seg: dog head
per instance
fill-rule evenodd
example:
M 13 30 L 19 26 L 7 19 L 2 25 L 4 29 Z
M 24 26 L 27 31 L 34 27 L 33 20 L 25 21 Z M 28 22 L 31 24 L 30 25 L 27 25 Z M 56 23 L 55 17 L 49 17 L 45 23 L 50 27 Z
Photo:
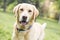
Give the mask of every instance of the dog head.
M 30 4 L 24 3 L 20 4 L 18 4 L 18 5 L 14 7 L 13 11 L 15 14 L 17 22 L 22 25 L 26 25 L 33 22 L 38 15 L 39 13 L 35 6 Z

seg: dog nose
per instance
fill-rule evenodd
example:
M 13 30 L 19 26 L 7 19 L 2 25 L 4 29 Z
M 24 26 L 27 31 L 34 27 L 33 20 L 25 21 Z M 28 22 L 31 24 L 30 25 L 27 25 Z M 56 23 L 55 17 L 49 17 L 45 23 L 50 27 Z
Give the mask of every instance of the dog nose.
M 25 16 L 21 17 L 25 20 L 27 19 L 27 16 Z

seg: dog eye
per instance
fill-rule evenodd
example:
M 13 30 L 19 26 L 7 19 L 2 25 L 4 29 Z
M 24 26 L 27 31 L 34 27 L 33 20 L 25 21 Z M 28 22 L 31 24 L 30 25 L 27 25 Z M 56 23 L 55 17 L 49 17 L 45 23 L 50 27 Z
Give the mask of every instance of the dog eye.
M 22 11 L 23 11 L 23 9 L 19 9 Z
M 28 12 L 33 12 L 30 10 L 28 10 Z

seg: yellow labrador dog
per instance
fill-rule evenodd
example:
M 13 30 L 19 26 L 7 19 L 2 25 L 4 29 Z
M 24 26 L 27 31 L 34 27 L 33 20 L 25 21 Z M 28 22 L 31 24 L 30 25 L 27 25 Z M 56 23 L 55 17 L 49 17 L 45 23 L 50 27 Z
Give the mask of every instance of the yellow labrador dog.
M 44 30 L 46 26 L 46 23 L 42 24 L 42 25 L 39 23 L 35 22 L 35 18 L 39 15 L 39 12 L 34 5 L 29 4 L 25 3 L 21 3 L 23 4 L 18 4 L 18 5 L 14 7 L 13 12 L 15 13 L 16 21 L 14 25 L 13 33 L 12 40 L 43 40 L 44 38 Z

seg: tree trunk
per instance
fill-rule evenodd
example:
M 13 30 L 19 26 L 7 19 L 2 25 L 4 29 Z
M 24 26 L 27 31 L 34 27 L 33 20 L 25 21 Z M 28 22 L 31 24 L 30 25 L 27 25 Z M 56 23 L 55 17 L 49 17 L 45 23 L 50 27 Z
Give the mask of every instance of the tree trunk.
M 4 0 L 4 8 L 3 6 L 4 10 L 2 11 L 6 12 L 6 8 L 7 4 L 6 1 L 8 0 Z
M 41 14 L 43 17 L 47 17 L 48 16 L 48 12 L 49 8 L 50 0 L 45 0 L 45 1 L 42 7 L 41 8 Z

